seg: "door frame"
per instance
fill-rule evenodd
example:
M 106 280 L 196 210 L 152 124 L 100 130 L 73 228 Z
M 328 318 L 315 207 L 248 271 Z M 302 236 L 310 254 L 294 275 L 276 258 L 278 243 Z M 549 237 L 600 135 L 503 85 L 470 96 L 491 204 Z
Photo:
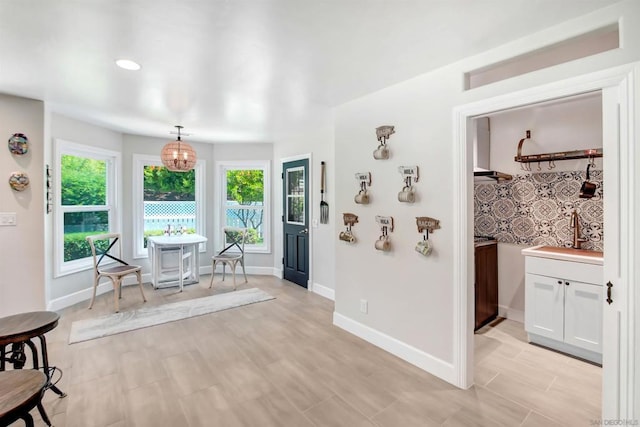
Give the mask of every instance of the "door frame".
M 307 185 L 308 193 L 308 199 L 309 221 L 308 227 L 309 231 L 308 235 L 309 247 L 309 277 L 307 283 L 307 290 L 312 292 L 313 274 L 313 220 L 315 216 L 313 192 L 313 173 L 312 152 L 303 154 L 286 157 L 280 159 L 280 172 L 282 178 L 284 163 L 299 160 L 308 159 L 308 181 Z M 284 255 L 284 222 L 280 220 L 279 235 L 279 246 L 280 260 Z M 284 181 L 281 177 L 279 192 L 280 204 L 280 209 L 283 209 L 283 202 L 282 197 L 284 190 Z M 284 276 L 284 270 L 281 262 L 278 268 L 279 273 L 278 277 L 282 279 Z M 282 210 L 280 217 L 285 214 Z M 277 258 L 276 262 L 281 261 Z
M 473 386 L 474 362 L 473 323 L 473 244 L 472 239 L 474 215 L 472 165 L 473 160 L 472 131 L 471 121 L 475 117 L 503 110 L 594 91 L 603 91 L 603 130 L 612 126 L 611 120 L 618 118 L 618 135 L 603 139 L 603 151 L 616 151 L 618 155 L 605 157 L 605 168 L 615 167 L 619 158 L 619 182 L 622 188 L 617 192 L 628 198 L 618 197 L 619 215 L 619 227 L 620 245 L 629 250 L 627 254 L 621 253 L 618 260 L 621 277 L 607 277 L 607 251 L 605 251 L 605 280 L 617 280 L 619 284 L 617 303 L 604 311 L 615 311 L 618 319 L 620 343 L 617 349 L 603 349 L 603 417 L 607 419 L 633 419 L 634 405 L 634 380 L 638 384 L 639 378 L 635 378 L 634 343 L 635 298 L 640 298 L 640 293 L 634 294 L 633 285 L 638 282 L 638 270 L 635 266 L 637 261 L 639 244 L 626 236 L 634 232 L 633 223 L 640 213 L 640 209 L 634 199 L 634 183 L 638 183 L 636 160 L 634 156 L 635 129 L 640 126 L 640 120 L 634 114 L 634 104 L 640 97 L 639 91 L 634 82 L 640 80 L 640 62 L 625 65 L 482 100 L 454 108 L 453 113 L 453 187 L 455 196 L 453 202 L 453 328 L 454 332 L 453 365 L 455 384 L 463 389 Z M 617 111 L 606 111 L 605 92 L 611 93 L 611 89 L 616 89 L 621 100 Z M 625 147 L 623 152 L 618 151 L 618 147 Z M 603 321 L 608 319 L 606 312 Z M 619 359 L 612 356 L 620 355 Z

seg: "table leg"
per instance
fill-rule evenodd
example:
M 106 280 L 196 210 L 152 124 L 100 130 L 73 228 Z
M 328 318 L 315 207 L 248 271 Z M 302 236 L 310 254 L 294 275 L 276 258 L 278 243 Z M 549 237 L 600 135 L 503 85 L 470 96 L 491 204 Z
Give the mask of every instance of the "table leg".
M 183 272 L 184 266 L 184 261 L 183 257 L 184 251 L 184 245 L 180 245 L 179 256 L 179 288 L 181 293 L 183 290 L 183 278 L 184 270 Z

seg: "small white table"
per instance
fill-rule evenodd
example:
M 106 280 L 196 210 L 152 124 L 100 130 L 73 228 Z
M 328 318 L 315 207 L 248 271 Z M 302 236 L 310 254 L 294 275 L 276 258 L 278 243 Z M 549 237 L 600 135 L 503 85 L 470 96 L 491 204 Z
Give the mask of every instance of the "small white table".
M 185 282 L 184 277 L 184 263 L 186 258 L 188 260 L 190 273 L 188 278 L 186 284 L 197 283 L 199 280 L 199 244 L 207 241 L 206 237 L 196 234 L 184 234 L 186 235 L 164 236 L 152 236 L 147 238 L 148 243 L 149 257 L 151 261 L 152 283 L 155 289 L 160 287 L 179 286 L 180 292 L 182 292 Z M 164 268 L 163 263 L 163 253 L 168 253 L 172 251 L 178 254 L 177 278 L 173 277 L 163 280 L 162 275 L 168 272 L 175 271 L 175 267 Z

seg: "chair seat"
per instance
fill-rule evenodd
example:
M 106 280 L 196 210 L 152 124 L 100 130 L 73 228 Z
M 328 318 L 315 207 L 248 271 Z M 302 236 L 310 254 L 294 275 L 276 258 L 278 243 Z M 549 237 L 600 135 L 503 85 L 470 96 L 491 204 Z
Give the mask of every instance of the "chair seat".
M 99 268 L 99 274 L 104 275 L 120 275 L 137 272 L 142 268 L 140 266 L 130 265 L 119 265 L 111 267 L 103 268 Z
M 244 255 L 240 253 L 225 253 L 221 254 L 212 256 L 214 260 L 221 261 L 228 261 L 241 259 Z

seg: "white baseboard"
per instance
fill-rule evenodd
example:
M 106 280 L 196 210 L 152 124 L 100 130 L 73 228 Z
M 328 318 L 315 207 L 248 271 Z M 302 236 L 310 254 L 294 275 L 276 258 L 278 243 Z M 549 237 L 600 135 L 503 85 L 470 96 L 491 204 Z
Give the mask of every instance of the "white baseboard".
M 333 301 L 335 301 L 335 293 L 334 289 L 321 285 L 317 283 L 312 283 L 311 287 L 311 291 L 317 294 Z
M 281 268 L 273 268 L 273 275 L 278 278 L 281 279 L 283 279 L 284 278 L 283 271 Z
M 522 310 L 514 309 L 510 307 L 502 305 L 498 305 L 498 315 L 505 318 L 522 323 L 524 323 L 524 311 Z
M 340 314 L 334 311 L 333 320 L 333 324 L 373 344 L 418 367 L 454 385 L 456 377 L 454 367 L 451 363 L 446 362 L 412 346 L 383 333 Z

